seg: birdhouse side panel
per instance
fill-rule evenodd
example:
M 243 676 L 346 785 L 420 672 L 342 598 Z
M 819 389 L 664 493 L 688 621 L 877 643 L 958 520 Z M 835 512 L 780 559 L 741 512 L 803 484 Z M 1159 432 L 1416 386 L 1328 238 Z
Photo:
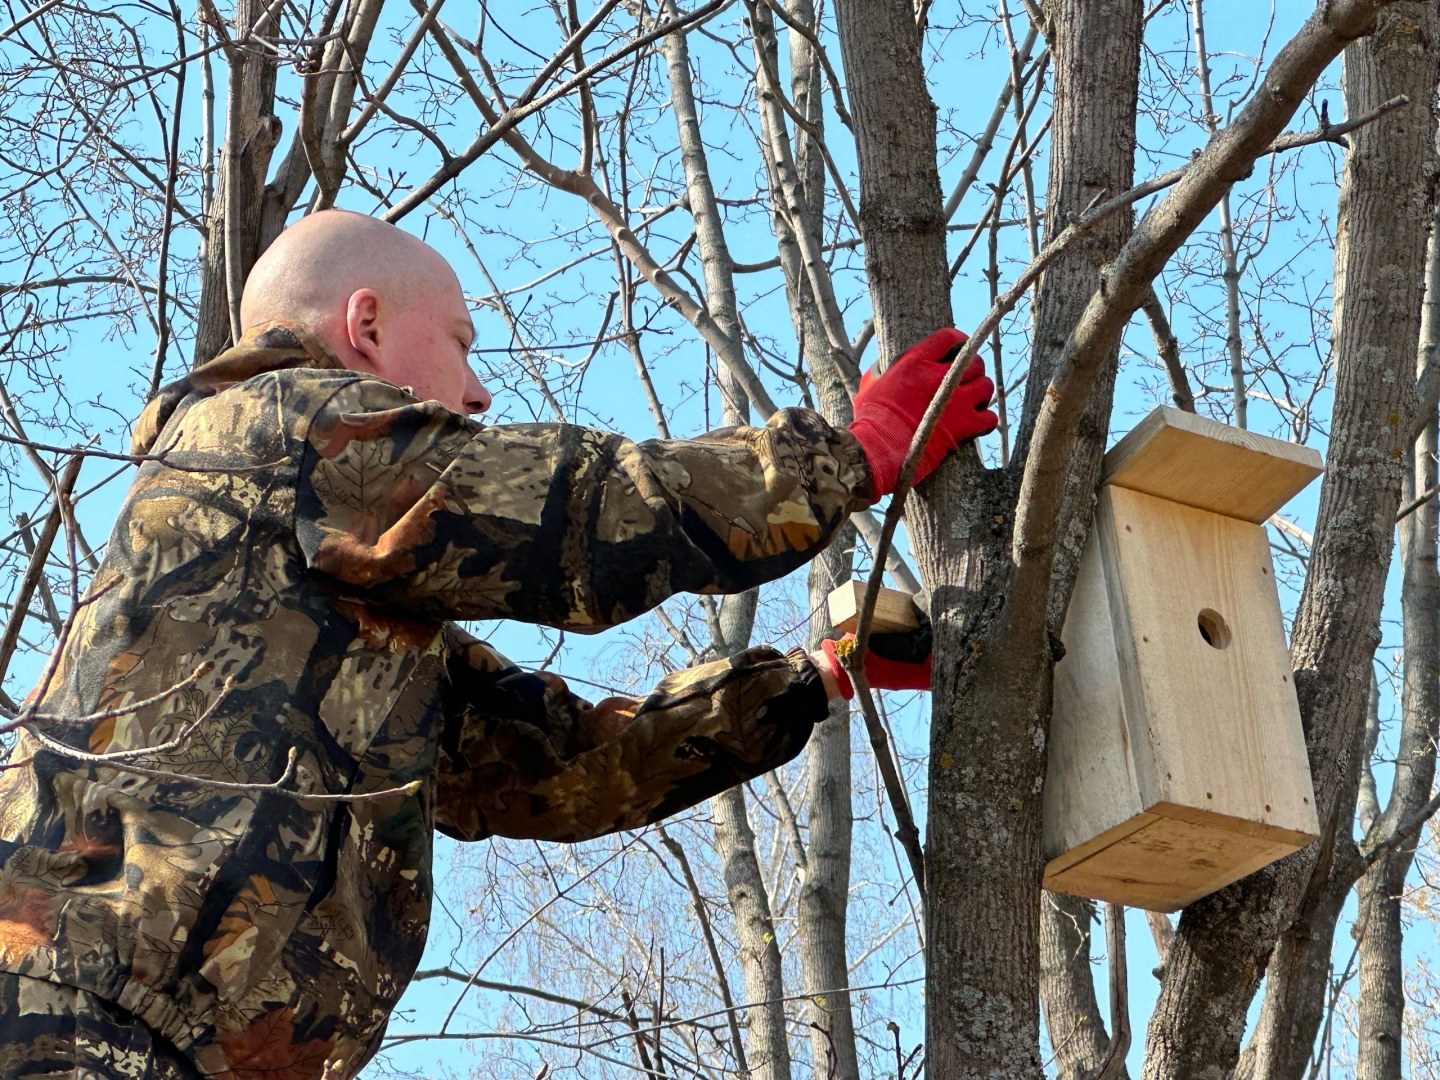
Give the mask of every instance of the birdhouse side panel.
M 1109 600 L 1097 535 L 1093 527 L 1083 552 L 1062 635 L 1066 651 L 1054 672 L 1054 697 L 1043 813 L 1044 849 L 1048 860 L 1080 847 L 1142 811 L 1143 805 L 1134 767 L 1131 736 L 1127 728 Z
M 1147 807 L 1156 800 L 1303 833 L 1317 832 L 1310 777 L 1267 539 L 1261 526 L 1121 488 L 1106 487 L 1101 496 L 1114 533 L 1104 568 L 1122 595 L 1136 670 L 1126 698 L 1143 711 L 1158 800 L 1146 791 Z

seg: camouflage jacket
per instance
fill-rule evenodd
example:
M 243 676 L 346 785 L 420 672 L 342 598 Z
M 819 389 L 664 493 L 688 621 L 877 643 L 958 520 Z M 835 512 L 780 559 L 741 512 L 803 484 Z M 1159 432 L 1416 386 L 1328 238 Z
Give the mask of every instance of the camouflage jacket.
M 723 430 L 693 441 L 635 441 L 564 424 L 483 426 L 376 378 L 346 370 L 303 328 L 273 323 L 158 395 L 138 421 L 135 451 L 146 455 L 53 676 L 32 695 L 39 711 L 22 730 L 0 785 L 0 968 L 86 989 L 131 1011 L 192 1056 L 203 1073 L 228 1080 L 350 1077 L 370 1058 L 422 953 L 430 911 L 432 826 L 465 841 L 499 835 L 572 842 L 653 822 L 792 758 L 827 711 L 826 693 L 808 657 L 761 648 L 666 677 L 647 697 L 584 702 L 553 674 L 523 672 L 448 620 L 516 619 L 590 633 L 635 617 L 678 591 L 729 594 L 778 577 L 812 558 L 868 494 L 868 474 L 856 440 L 805 409 L 778 412 L 765 427 Z

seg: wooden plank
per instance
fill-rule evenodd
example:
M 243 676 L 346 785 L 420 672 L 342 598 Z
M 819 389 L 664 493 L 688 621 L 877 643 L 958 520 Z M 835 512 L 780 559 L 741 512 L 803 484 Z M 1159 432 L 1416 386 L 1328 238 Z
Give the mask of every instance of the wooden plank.
M 1124 627 L 1116 621 L 1120 679 L 1130 731 L 1147 733 L 1148 746 L 1135 746 L 1137 782 L 1144 805 L 1168 803 L 1313 836 L 1318 832 L 1310 774 L 1267 540 L 1262 527 L 1122 488 L 1106 487 L 1097 505 L 1097 528 L 1112 611 L 1123 611 Z
M 1046 867 L 1045 888 L 1156 911 L 1175 911 L 1304 846 L 1240 831 L 1145 813 L 1143 825 L 1077 863 L 1062 867 L 1057 860 Z
M 1092 529 L 1083 552 L 1062 635 L 1066 653 L 1054 671 L 1054 696 L 1043 812 L 1044 850 L 1047 858 L 1073 854 L 1076 862 L 1100 836 L 1143 811 L 1143 806 L 1130 748 L 1137 741 L 1127 727 L 1112 618 L 1096 530 Z M 1138 743 L 1149 746 L 1142 730 Z
M 1314 449 L 1259 435 L 1162 405 L 1150 414 L 1105 455 L 1101 482 L 1259 524 L 1263 522 L 1324 471 L 1321 456 Z
M 913 599 L 908 592 L 881 587 L 877 597 L 872 624 L 872 631 L 882 633 L 915 630 L 919 625 Z M 863 599 L 867 582 L 852 580 L 838 587 L 829 594 L 827 602 L 832 625 L 843 632 L 854 633 L 858 624 L 858 612 Z

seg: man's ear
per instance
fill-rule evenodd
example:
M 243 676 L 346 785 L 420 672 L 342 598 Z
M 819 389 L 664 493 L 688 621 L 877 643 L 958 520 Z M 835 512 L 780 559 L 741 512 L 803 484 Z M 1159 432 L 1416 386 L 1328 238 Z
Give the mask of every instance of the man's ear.
M 380 304 L 378 294 L 368 288 L 361 288 L 352 293 L 348 299 L 346 313 L 346 335 L 350 345 L 372 371 L 379 373 L 381 359 L 381 352 L 379 340 L 379 328 Z

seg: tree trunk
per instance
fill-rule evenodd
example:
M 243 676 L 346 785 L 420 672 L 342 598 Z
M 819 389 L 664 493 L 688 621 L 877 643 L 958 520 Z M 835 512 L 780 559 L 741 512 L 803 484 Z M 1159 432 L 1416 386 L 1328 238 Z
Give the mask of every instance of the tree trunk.
M 1045 226 L 1045 238 L 1053 237 L 1103 192 L 1118 194 L 1133 186 L 1140 53 L 1145 5 L 1137 0 L 1110 0 L 1100 4 L 1078 0 L 1052 0 L 1044 9 L 1050 25 L 1054 100 Z M 1047 268 L 1036 291 L 1033 352 L 1022 419 L 1015 446 L 1016 459 L 1023 461 L 1045 389 L 1058 367 L 1063 346 L 1101 282 L 1102 268 L 1117 256 L 1133 231 L 1133 215 L 1128 211 L 1113 215 Z M 1066 486 L 1054 576 L 1046 619 L 1057 639 L 1090 524 L 1101 459 L 1106 446 L 1119 354 L 1118 343 L 1101 367 L 1077 433 L 1076 451 Z
M 1337 868 L 1330 887 L 1326 888 L 1307 912 L 1277 943 L 1270 964 L 1272 974 L 1252 1038 L 1236 1069 L 1236 1080 L 1259 1080 L 1263 1077 L 1305 1077 L 1317 1036 L 1327 1008 L 1332 944 L 1335 928 L 1360 866 L 1359 853 L 1348 835 L 1337 839 L 1334 852 Z
M 281 122 L 273 113 L 277 67 L 268 55 L 250 46 L 229 55 L 229 80 L 226 127 L 222 145 L 220 177 L 210 207 L 208 233 L 200 269 L 201 285 L 193 360 L 196 367 L 219 354 L 232 343 L 232 317 L 238 318 L 239 291 L 258 254 L 264 190 L 269 163 L 280 136 Z M 265 6 L 258 0 L 237 0 L 234 24 L 235 37 L 274 35 L 274 26 L 264 20 Z M 227 241 L 235 243 L 231 253 Z
M 1101 190 L 1120 192 L 1132 186 L 1140 38 L 1143 31 L 1143 7 L 1132 3 L 1097 5 L 1052 3 L 1045 9 L 1051 25 L 1055 101 L 1046 216 L 1046 237 L 1054 236 L 1071 215 L 1079 215 Z M 1048 894 L 1041 906 L 1041 995 L 1060 1078 L 1083 1077 L 1101 1066 L 1109 1041 L 1100 1013 L 1090 960 L 1090 923 L 1095 905 L 1076 897 Z M 1128 213 L 1117 216 L 1048 268 L 1037 291 L 1034 342 L 1025 416 L 1033 417 L 1070 332 L 1099 283 L 1101 268 L 1117 254 L 1132 230 Z M 1080 430 L 1080 460 L 1088 463 L 1068 488 L 1066 522 L 1048 619 L 1056 632 L 1063 626 L 1063 612 L 1089 527 L 1098 462 L 1105 448 L 1119 349 L 1105 363 Z M 1023 458 L 1031 427 L 1023 424 L 1016 452 Z
M 858 1080 L 859 1072 L 848 971 L 846 936 L 853 824 L 849 704 L 834 701 L 829 719 L 815 730 L 807 747 L 808 829 L 798 904 L 796 929 L 807 1010 L 813 1067 L 816 1076 L 827 1077 L 832 1058 L 836 1080 Z M 818 411 L 832 423 L 843 427 L 853 419 L 850 395 L 838 358 L 830 346 L 784 194 L 772 184 L 775 229 L 792 323 L 814 388 Z M 778 106 L 766 103 L 767 87 L 757 78 L 762 144 L 772 178 L 779 174 L 775 158 L 793 145 L 794 171 L 806 224 L 821 221 L 825 202 L 824 164 L 814 138 L 798 125 L 791 143 Z M 811 564 L 808 579 L 810 618 L 807 646 L 814 649 L 836 633 L 829 620 L 826 600 L 831 590 L 852 576 L 855 531 L 847 524 L 827 550 Z M 789 36 L 792 104 L 818 134 L 823 129 L 819 60 L 803 35 L 793 32 Z M 764 17 L 754 22 L 757 50 L 764 50 L 769 70 L 778 71 L 778 50 L 772 21 Z M 787 11 L 796 22 L 814 27 L 814 11 L 809 0 L 787 0 Z M 815 268 L 828 276 L 828 266 Z
M 1391 793 L 1385 813 L 1367 829 L 1366 847 L 1387 840 L 1418 814 L 1429 797 L 1436 770 L 1437 719 L 1440 715 L 1440 572 L 1437 568 L 1437 526 L 1440 514 L 1432 497 L 1401 521 L 1399 528 L 1403 569 L 1402 602 L 1403 667 L 1402 724 Z M 1357 1080 L 1399 1080 L 1402 1068 L 1405 997 L 1403 983 L 1401 894 L 1414 857 L 1414 840 L 1382 855 L 1359 882 L 1360 967 Z M 1432 364 L 1440 325 L 1440 240 L 1432 230 L 1427 261 L 1426 285 L 1417 376 Z M 1440 445 L 1433 410 L 1411 454 L 1411 469 L 1403 496 L 1407 505 L 1434 486 L 1440 476 L 1436 458 Z
M 1373 36 L 1353 42 L 1344 49 L 1346 114 L 1355 116 L 1402 92 L 1416 102 L 1350 134 L 1337 228 L 1334 328 L 1336 387 L 1330 443 L 1310 564 L 1294 628 L 1291 653 L 1322 831 L 1321 842 L 1191 906 L 1182 917 L 1147 1037 L 1146 1080 L 1219 1080 L 1235 1067 L 1247 1009 L 1269 962 L 1271 989 L 1278 999 L 1256 1036 L 1256 1077 L 1295 1076 L 1314 1041 L 1316 975 L 1331 950 L 1322 915 L 1333 901 L 1327 891 L 1348 886 L 1333 852 L 1350 834 L 1358 781 L 1366 704 L 1404 466 L 1406 436 L 1415 408 L 1413 369 L 1419 328 L 1426 233 L 1434 203 L 1433 117 L 1420 103 L 1430 101 L 1436 82 L 1433 6 L 1406 2 L 1380 12 Z
M 1096 912 L 1095 902 L 1085 898 L 1049 892 L 1043 894 L 1040 928 L 1040 994 L 1052 1049 L 1057 1080 L 1082 1080 L 1093 1073 L 1104 1061 L 1109 1040 L 1094 988 L 1094 969 L 1091 962 L 1091 941 Z M 1120 1077 L 1129 1075 L 1122 1069 Z
M 704 272 L 707 309 L 726 336 L 738 343 L 740 335 L 731 261 L 709 171 L 693 91 L 694 80 L 685 32 L 676 32 L 662 39 L 661 47 L 667 63 L 672 107 L 676 120 L 690 212 L 695 226 L 697 248 Z M 725 379 L 722 368 L 721 382 L 725 398 L 739 418 L 726 421 L 744 423 L 748 417 L 743 393 L 733 379 Z
M 969 451 L 941 469 L 907 514 L 913 545 L 931 591 L 936 638 L 927 846 L 927 1073 L 947 1078 L 1038 1077 L 1039 886 L 1043 865 L 1040 819 L 1055 644 L 1075 558 L 1061 564 L 1051 636 L 1009 634 L 1004 600 L 1011 571 L 1010 539 L 1023 456 L 1009 470 L 986 472 Z M 935 158 L 934 109 L 926 88 L 911 4 L 841 0 L 836 11 L 856 129 L 861 181 L 860 219 L 881 361 L 951 320 L 942 210 Z M 1057 75 L 1056 100 L 1066 99 L 1071 119 L 1058 118 L 1053 137 L 1066 192 L 1082 188 L 1092 174 L 1065 171 L 1094 163 L 1107 179 L 1119 169 L 1116 191 L 1127 187 L 1132 165 L 1141 4 L 1129 1 L 1103 9 L 1068 1 L 1055 8 L 1056 52 L 1069 50 L 1070 64 Z M 1077 555 L 1088 524 L 1105 425 L 1077 449 L 1061 546 Z M 1082 270 L 1054 291 L 1058 307 L 1078 314 L 1093 291 L 1099 260 L 1081 253 Z M 1068 331 L 1055 318 L 1044 327 L 1063 342 Z M 1096 385 L 1108 418 L 1108 378 Z M 1042 388 L 1050 372 L 1038 365 L 1033 376 Z M 1078 142 L 1063 143 L 1066 122 Z M 1105 117 L 1119 126 L 1105 131 Z
M 1358 889 L 1359 915 L 1357 922 L 1362 934 L 1359 955 L 1359 990 L 1358 1051 L 1355 1080 L 1398 1080 L 1402 1077 L 1404 996 L 1402 947 L 1403 939 L 1400 898 L 1404 874 L 1399 875 L 1399 886 L 1387 863 L 1402 861 L 1398 855 L 1383 860 L 1361 879 Z M 1406 870 L 1411 859 L 1403 858 Z
M 716 839 L 731 909 L 735 917 L 746 996 L 752 1007 L 748 1010 L 749 1030 L 747 1056 L 753 1080 L 790 1080 L 791 1064 L 787 1036 L 781 958 L 766 887 L 755 852 L 755 837 L 748 820 L 744 785 L 732 788 L 711 800 Z
M 846 77 L 850 92 L 860 173 L 860 219 L 878 352 L 883 363 L 936 329 L 953 323 L 936 152 L 936 110 L 927 88 L 912 4 L 907 0 L 837 0 L 836 13 Z
M 344 150 L 339 137 L 350 117 L 359 83 L 356 72 L 365 62 L 384 0 L 359 0 L 349 6 L 337 37 L 332 34 L 340 6 L 331 4 L 315 36 L 321 43 L 310 46 L 298 128 L 270 184 L 265 181 L 281 132 L 281 122 L 273 115 L 277 66 L 262 50 L 247 46 L 243 53 L 229 56 L 230 86 L 220 180 L 210 206 L 211 214 L 201 268 L 201 295 L 196 326 L 195 365 L 201 364 L 229 346 L 242 287 L 253 264 L 282 230 L 311 176 L 311 156 L 317 156 L 326 173 L 316 208 L 330 207 L 345 172 Z M 273 27 L 261 20 L 266 6 L 258 0 L 238 0 L 235 19 L 236 37 L 274 35 Z M 227 262 L 226 234 L 236 242 L 236 259 Z
M 858 1080 L 859 1074 L 849 982 L 846 939 L 853 827 L 850 720 L 850 705 L 842 700 L 833 702 L 829 719 L 816 728 L 807 748 L 808 827 L 803 884 L 799 896 L 796 927 L 805 993 L 809 994 L 808 1019 L 825 1030 L 810 1028 L 814 1076 L 825 1079 L 827 1055 L 834 1053 L 835 1080 Z M 825 637 L 836 636 L 826 610 L 826 598 L 835 585 L 850 578 L 854 538 L 853 528 L 847 525 L 835 543 L 811 565 L 809 579 L 810 626 L 809 645 L 814 650 Z
M 340 7 L 331 4 L 315 36 L 320 43 L 311 47 L 297 128 L 288 151 L 265 190 L 258 244 L 260 253 L 280 234 L 312 175 L 311 158 L 314 154 L 324 175 L 316 180 L 319 190 L 312 209 L 330 208 L 346 169 L 345 149 L 339 138 L 349 121 L 359 83 L 356 73 L 362 69 L 370 47 L 384 0 L 354 0 L 348 7 L 339 37 L 329 37 Z
M 711 801 L 717 849 L 740 944 L 740 963 L 749 1001 L 756 1004 L 749 1010 L 748 1063 L 754 1080 L 789 1080 L 791 1074 L 781 958 L 767 889 L 758 860 L 754 833 L 749 825 L 744 786 L 724 792 Z M 672 106 L 677 124 L 691 212 L 705 278 L 707 311 L 728 338 L 737 343 L 740 338 L 731 264 L 710 176 L 693 94 L 693 77 L 684 33 L 669 34 L 661 43 L 668 67 Z M 759 592 L 753 590 L 725 598 L 719 616 L 719 639 L 712 644 L 724 655 L 749 646 Z M 722 392 L 722 418 L 727 425 L 748 423 L 750 404 L 738 379 L 723 366 L 717 378 Z

